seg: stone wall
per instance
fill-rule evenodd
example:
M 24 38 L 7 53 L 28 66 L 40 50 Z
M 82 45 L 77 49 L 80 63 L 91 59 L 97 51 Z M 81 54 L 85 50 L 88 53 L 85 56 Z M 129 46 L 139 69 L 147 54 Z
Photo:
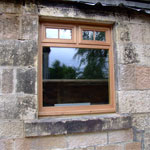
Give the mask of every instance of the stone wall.
M 1 1 L 0 4 L 0 150 L 54 150 L 58 149 L 71 150 L 129 150 L 150 150 L 150 66 L 150 16 L 145 14 L 127 10 L 119 10 L 115 9 L 107 10 L 103 10 L 90 7 L 84 8 L 83 5 L 77 5 L 56 3 L 42 4 L 35 4 L 30 1 L 22 2 L 8 2 Z M 97 21 L 107 23 L 114 23 L 113 30 L 113 40 L 115 67 L 116 104 L 117 108 L 116 113 L 121 114 L 128 113 L 131 117 L 132 128 L 122 128 L 110 129 L 102 131 L 69 134 L 49 135 L 43 136 L 40 134 L 35 136 L 27 137 L 25 130 L 25 122 L 35 120 L 35 119 L 40 120 L 38 117 L 37 80 L 38 70 L 37 71 L 38 59 L 38 38 L 39 32 L 38 28 L 39 24 L 39 19 L 43 18 L 52 19 L 57 17 L 63 20 L 71 19 L 74 20 Z

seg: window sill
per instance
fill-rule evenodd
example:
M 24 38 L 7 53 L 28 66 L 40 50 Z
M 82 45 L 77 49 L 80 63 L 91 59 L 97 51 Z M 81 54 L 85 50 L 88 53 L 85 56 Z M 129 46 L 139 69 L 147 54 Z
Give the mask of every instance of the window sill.
M 24 124 L 25 130 L 25 136 L 28 137 L 42 136 L 55 135 L 62 135 L 67 134 L 80 133 L 97 132 L 115 130 L 126 129 L 131 128 L 131 117 L 127 114 L 107 114 L 103 115 L 95 115 L 89 116 L 91 115 L 86 116 L 64 117 L 59 117 L 53 118 L 55 117 L 47 118 L 43 118 L 35 120 L 29 121 L 25 121 L 25 126 Z

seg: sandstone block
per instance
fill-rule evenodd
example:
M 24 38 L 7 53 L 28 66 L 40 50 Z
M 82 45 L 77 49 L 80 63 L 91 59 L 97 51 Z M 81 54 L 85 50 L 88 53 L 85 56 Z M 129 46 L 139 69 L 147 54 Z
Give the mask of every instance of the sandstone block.
M 13 150 L 14 148 L 14 141 L 12 140 L 0 140 L 0 149 L 3 150 Z
M 130 21 L 130 23 L 126 21 L 127 22 L 122 23 L 124 22 L 119 23 L 117 26 L 116 42 L 118 43 L 122 43 L 131 42 L 135 44 L 143 44 L 143 42 L 146 44 L 148 44 L 150 31 L 148 26 L 150 25 L 146 24 L 136 23 L 131 23 Z M 137 19 L 137 16 L 136 17 Z
M 118 104 L 119 110 L 119 112 L 122 113 L 141 113 L 150 112 L 150 90 L 147 90 L 143 91 L 119 91 L 118 94 L 118 98 L 119 106 Z
M 35 94 L 35 86 L 36 76 L 36 72 L 34 68 L 30 68 L 32 69 L 17 69 L 17 88 L 16 92 L 19 93 L 21 92 L 29 94 Z
M 38 47 L 36 42 L 32 40 L 28 41 L 30 40 L 24 40 L 26 41 L 21 41 L 17 44 L 19 44 L 19 50 L 14 52 L 14 57 L 15 57 L 13 61 L 14 65 L 17 66 L 34 66 L 36 61 L 37 61 L 38 58 L 37 57 Z
M 69 150 L 95 150 L 95 148 L 93 147 L 87 147 L 83 148 L 79 148 L 71 149 L 66 149 Z M 51 149 L 54 150 L 56 149 Z
M 96 146 L 96 149 L 94 150 L 124 150 L 123 145 L 109 145 L 105 146 Z
M 37 5 L 28 0 L 26 0 L 25 5 L 23 7 L 23 14 L 30 14 L 34 15 L 38 14 L 38 10 Z
M 1 1 L 0 4 L 0 13 L 3 13 L 4 11 L 4 2 Z
M 14 76 L 13 73 L 13 69 L 3 69 L 2 76 L 2 93 L 12 93 L 13 91 L 13 85 L 14 81 L 13 83 Z
M 119 84 L 118 86 L 119 90 L 127 90 L 136 89 L 136 83 L 135 70 L 135 66 L 133 65 L 119 65 L 119 69 L 118 73 L 119 71 L 118 78 L 118 84 Z
M 3 38 L 6 39 L 18 39 L 19 37 L 19 29 L 20 25 L 19 16 L 15 15 L 5 15 L 3 18 Z
M 3 147 L 5 147 L 4 150 L 13 150 L 14 148 L 14 141 L 12 140 L 5 140 L 4 143 L 5 146 Z
M 145 34 L 145 32 L 143 32 L 144 27 L 145 29 L 144 24 L 140 24 L 134 23 L 131 24 L 130 22 L 129 27 L 129 29 L 131 40 L 134 44 L 143 44 L 143 37 Z
M 148 129 L 145 129 L 144 134 L 143 144 L 145 149 L 145 150 L 149 150 L 150 148 L 150 128 L 146 128 Z
M 117 57 L 118 61 L 118 63 L 121 64 L 135 64 L 140 63 L 141 59 L 140 61 L 141 56 L 140 58 L 139 54 L 142 50 L 143 52 L 144 47 L 143 49 L 140 44 L 140 46 L 138 45 L 136 45 L 131 42 L 126 42 L 128 43 L 124 43 L 120 44 L 116 43 L 116 47 L 118 59 Z
M 4 38 L 3 37 L 3 18 L 1 14 L 0 17 L 0 32 L 1 30 L 0 35 L 0 39 Z M 1 2 L 0 5 L 0 11 L 2 10 L 1 7 Z M 0 12 L 0 13 L 1 13 L 2 12 Z
M 125 150 L 141 150 L 141 143 L 135 142 L 133 143 L 127 143 L 125 146 Z
M 149 34 L 150 36 L 150 24 L 144 24 L 143 31 L 143 43 L 145 44 L 149 44 L 150 38 Z
M 107 133 L 105 132 L 99 132 L 101 133 L 96 133 L 92 134 L 92 133 L 87 134 L 83 134 L 69 135 L 66 137 L 68 145 L 68 148 L 71 148 L 69 149 L 73 148 L 89 146 L 100 145 L 105 145 L 107 142 Z
M 65 138 L 66 137 L 60 136 L 56 136 L 52 137 L 48 137 L 36 138 L 32 138 L 16 139 L 15 142 L 15 147 L 16 149 L 14 150 L 40 150 L 44 149 L 45 150 L 60 149 L 67 148 L 67 144 Z
M 18 1 L 17 3 L 12 1 L 13 2 L 6 1 L 8 2 L 3 3 L 3 8 L 5 13 L 11 13 L 15 14 L 13 13 L 17 14 L 22 13 L 22 9 L 21 2 Z
M 25 120 L 28 119 L 35 119 L 37 116 L 37 97 L 33 96 L 18 96 L 17 100 L 17 104 L 16 108 L 18 108 L 18 112 L 17 112 L 21 119 Z
M 129 142 L 133 141 L 133 133 L 131 129 L 127 130 L 112 131 L 108 132 L 108 136 L 109 140 L 108 140 L 110 144 L 114 143 L 125 142 Z
M 2 70 L 0 68 L 0 96 L 2 93 Z
M 7 120 L 9 121 L 1 121 L 0 124 L 0 138 L 3 139 L 7 139 L 18 138 L 22 138 L 23 136 L 23 122 L 19 121 L 14 121 L 16 120 L 11 121 Z
M 0 96 L 0 119 L 5 119 L 5 115 L 4 102 L 2 98 L 2 96 Z
M 0 97 L 3 101 L 4 105 L 5 119 L 22 119 L 20 120 L 25 119 L 23 120 L 28 119 L 35 119 L 35 118 L 37 115 L 37 102 L 35 96 L 21 96 L 7 95 L 9 96 L 5 95 Z
M 19 51 L 19 42 L 18 44 L 17 40 L 1 40 L 0 43 L 0 64 L 1 66 L 5 66 L 8 65 L 6 66 L 14 65 L 14 61 L 16 56 L 16 52 Z
M 115 37 L 116 39 L 116 43 L 119 43 L 130 42 L 131 36 L 130 38 L 130 33 L 128 24 L 124 23 L 118 23 L 116 26 L 116 37 Z
M 1 150 L 5 150 L 5 146 L 3 141 L 1 139 L 0 144 L 0 146 Z
M 28 137 L 42 136 L 59 135 L 66 134 L 66 135 L 70 134 L 85 133 L 94 133 L 108 131 L 112 130 L 127 129 L 131 128 L 131 118 L 130 116 L 125 114 L 124 115 L 110 114 L 109 115 L 91 116 L 83 116 L 71 118 L 46 118 L 31 120 L 26 120 L 25 123 L 24 127 L 25 129 L 25 136 Z
M 150 57 L 150 45 L 148 44 L 146 45 L 145 43 L 143 46 L 143 51 L 144 49 L 143 55 L 146 57 Z
M 137 67 L 135 68 L 136 74 L 136 89 L 150 89 L 150 67 Z
M 34 66 L 36 61 L 37 61 L 37 51 L 38 53 L 37 43 L 32 40 L 28 41 L 29 40 L 24 41 L 12 40 L 1 40 L 0 43 L 0 65 L 5 66 L 7 65 L 12 66 Z
M 36 16 L 32 17 L 34 16 L 27 15 L 26 16 L 22 16 L 21 19 L 21 39 L 25 39 L 38 40 L 38 17 Z

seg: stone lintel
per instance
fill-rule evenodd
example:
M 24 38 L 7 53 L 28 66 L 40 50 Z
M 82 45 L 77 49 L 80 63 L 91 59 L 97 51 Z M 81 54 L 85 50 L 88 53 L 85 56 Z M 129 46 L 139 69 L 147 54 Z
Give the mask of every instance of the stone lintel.
M 44 118 L 35 120 L 25 121 L 25 126 L 24 124 L 25 130 L 25 136 L 28 137 L 42 136 L 55 135 L 61 135 L 79 133 L 99 132 L 105 131 L 116 130 L 127 129 L 131 128 L 131 117 L 127 114 L 106 114 L 104 115 L 95 115 L 71 117 L 67 117 L 63 118 L 61 117 Z

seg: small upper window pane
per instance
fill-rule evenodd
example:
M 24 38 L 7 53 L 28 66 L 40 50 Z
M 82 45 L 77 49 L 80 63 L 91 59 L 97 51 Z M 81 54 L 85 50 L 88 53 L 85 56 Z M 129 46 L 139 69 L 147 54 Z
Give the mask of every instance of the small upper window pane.
M 95 40 L 100 41 L 105 41 L 105 32 L 96 31 L 95 34 Z
M 56 29 L 46 28 L 46 38 L 58 38 L 58 29 Z
M 93 38 L 94 32 L 92 31 L 83 31 L 82 34 L 83 40 L 93 40 Z
M 72 37 L 72 30 L 68 29 L 60 29 L 60 39 L 71 39 Z

